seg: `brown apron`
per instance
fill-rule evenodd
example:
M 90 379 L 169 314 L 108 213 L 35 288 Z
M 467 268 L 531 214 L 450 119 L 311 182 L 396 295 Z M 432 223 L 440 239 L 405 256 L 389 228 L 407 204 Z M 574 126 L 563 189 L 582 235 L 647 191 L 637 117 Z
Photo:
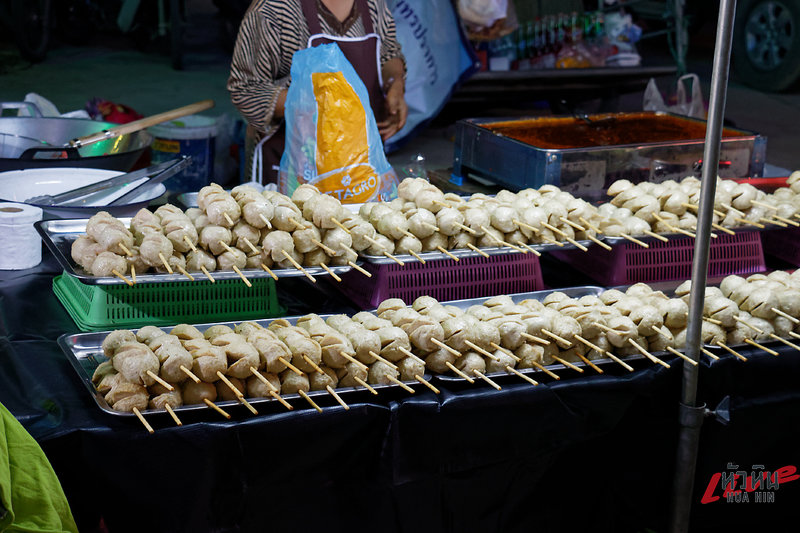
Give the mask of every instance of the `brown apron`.
M 301 0 L 303 10 L 310 35 L 308 47 L 331 43 L 336 43 L 353 67 L 366 87 L 370 101 L 370 106 L 378 123 L 385 118 L 385 102 L 379 65 L 380 57 L 380 37 L 375 34 L 368 7 L 367 0 L 355 0 L 365 29 L 365 37 L 361 38 L 341 37 L 322 33 L 316 0 Z M 262 154 L 261 167 L 261 184 L 278 183 L 278 168 L 285 146 L 285 127 L 282 123 L 274 135 L 256 145 L 256 150 L 260 149 Z

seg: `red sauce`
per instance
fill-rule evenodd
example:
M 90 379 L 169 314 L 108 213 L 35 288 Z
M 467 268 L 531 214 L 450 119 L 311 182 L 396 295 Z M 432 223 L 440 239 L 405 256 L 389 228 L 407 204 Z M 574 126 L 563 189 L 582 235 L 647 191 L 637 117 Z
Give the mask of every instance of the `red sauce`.
M 669 115 L 661 115 L 646 113 L 635 113 L 590 115 L 588 122 L 580 118 L 566 117 L 550 117 L 482 124 L 482 127 L 532 146 L 547 149 L 563 149 L 667 142 L 705 139 L 706 122 Z M 722 137 L 741 137 L 751 135 L 745 132 L 724 128 Z

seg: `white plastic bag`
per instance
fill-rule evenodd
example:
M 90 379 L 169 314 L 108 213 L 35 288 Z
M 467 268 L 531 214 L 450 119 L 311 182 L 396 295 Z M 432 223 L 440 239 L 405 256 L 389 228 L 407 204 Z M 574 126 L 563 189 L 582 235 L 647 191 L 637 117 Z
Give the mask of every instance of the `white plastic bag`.
M 508 8 L 508 0 L 458 0 L 458 9 L 460 17 L 466 22 L 482 27 L 490 27 L 498 20 L 505 18 Z
M 653 78 L 650 79 L 644 93 L 643 110 L 648 111 L 665 111 L 695 118 L 705 119 L 705 109 L 699 77 L 695 74 L 688 74 L 678 78 L 676 94 L 677 100 L 675 105 L 667 106 Z M 691 98 L 687 98 L 686 82 L 691 80 L 692 85 L 691 94 Z

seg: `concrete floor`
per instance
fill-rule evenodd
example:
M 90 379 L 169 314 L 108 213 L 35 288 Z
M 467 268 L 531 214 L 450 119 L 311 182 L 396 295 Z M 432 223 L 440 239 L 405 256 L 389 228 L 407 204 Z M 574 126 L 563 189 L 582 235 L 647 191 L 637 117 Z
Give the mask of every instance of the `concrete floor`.
M 230 56 L 220 42 L 220 24 L 211 0 L 189 1 L 188 25 L 185 43 L 184 70 L 172 70 L 169 55 L 137 50 L 126 36 L 107 32 L 98 35 L 85 46 L 71 46 L 56 42 L 43 63 L 31 64 L 22 60 L 11 42 L 0 42 L 0 101 L 20 101 L 31 91 L 50 99 L 62 112 L 83 108 L 89 98 L 98 97 L 128 105 L 146 116 L 208 98 L 216 101 L 216 107 L 204 114 L 238 119 L 238 114 L 230 102 L 225 86 L 228 74 Z M 755 91 L 733 80 L 729 85 L 726 119 L 741 128 L 758 132 L 768 137 L 767 160 L 773 165 L 787 169 L 798 167 L 797 147 L 800 136 L 800 92 L 768 94 Z M 454 127 L 446 123 L 430 127 L 389 158 L 394 165 L 402 165 L 418 152 L 424 155 L 430 168 L 445 169 L 452 166 Z M 713 51 L 713 26 L 691 50 L 688 68 L 701 76 L 707 101 Z M 627 94 L 619 100 L 620 111 L 641 110 L 642 94 Z M 643 57 L 670 59 L 659 43 L 651 43 Z M 671 79 L 660 79 L 658 85 L 667 90 Z M 476 109 L 474 116 L 486 116 L 486 109 Z

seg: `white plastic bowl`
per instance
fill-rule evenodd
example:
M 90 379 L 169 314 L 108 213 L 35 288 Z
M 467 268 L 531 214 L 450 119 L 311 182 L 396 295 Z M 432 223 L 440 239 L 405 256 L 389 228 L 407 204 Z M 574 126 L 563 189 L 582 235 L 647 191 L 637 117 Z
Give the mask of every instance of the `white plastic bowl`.
M 24 203 L 29 198 L 44 195 L 53 195 L 114 177 L 123 173 L 116 171 L 86 168 L 38 168 L 0 172 L 0 201 L 7 201 Z M 167 188 L 162 184 L 145 188 L 141 193 L 127 203 L 119 206 L 108 207 L 108 203 L 123 195 L 134 186 L 142 182 L 143 179 L 123 187 L 97 192 L 83 198 L 84 202 L 81 206 L 70 206 L 56 207 L 38 205 L 44 210 L 45 218 L 87 218 L 98 211 L 104 210 L 117 217 L 133 216 L 138 210 L 165 193 Z

